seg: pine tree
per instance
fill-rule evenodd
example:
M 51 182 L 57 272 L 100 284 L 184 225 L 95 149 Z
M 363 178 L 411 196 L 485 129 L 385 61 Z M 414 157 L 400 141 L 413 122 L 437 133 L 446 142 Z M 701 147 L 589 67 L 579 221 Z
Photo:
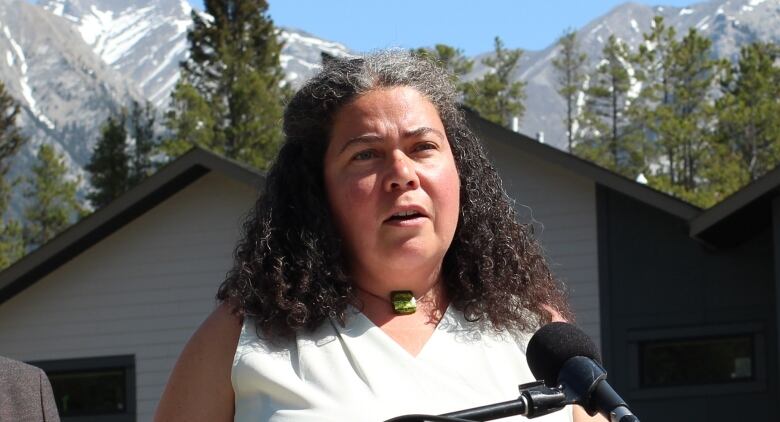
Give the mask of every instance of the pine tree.
M 712 138 L 712 129 L 715 125 L 714 102 L 712 97 L 715 77 L 719 70 L 719 62 L 711 58 L 711 41 L 699 35 L 695 29 L 690 29 L 687 35 L 679 42 L 673 45 L 668 71 L 668 88 L 671 101 L 659 104 L 652 115 L 654 121 L 652 127 L 656 141 L 665 153 L 662 171 L 648 178 L 652 186 L 701 206 L 712 205 L 716 199 L 714 191 L 708 188 L 704 174 L 706 162 L 714 151 L 711 146 Z
M 23 256 L 23 244 L 21 227 L 19 222 L 9 217 L 9 201 L 12 188 L 18 181 L 9 179 L 9 172 L 12 158 L 26 141 L 16 125 L 16 118 L 20 110 L 18 103 L 6 92 L 4 83 L 0 82 L 0 269 L 4 269 Z
M 634 131 L 628 116 L 629 94 L 631 87 L 631 78 L 626 67 L 630 56 L 627 46 L 612 35 L 602 50 L 602 60 L 595 73 L 590 79 L 590 83 L 586 91 L 587 99 L 582 118 L 583 128 L 574 148 L 575 154 L 631 178 L 636 177 L 643 169 L 643 160 L 638 145 L 639 139 L 638 134 Z
M 585 77 L 585 64 L 588 56 L 580 51 L 575 30 L 569 29 L 559 39 L 557 43 L 559 49 L 557 54 L 552 63 L 558 75 L 558 92 L 563 98 L 566 104 L 566 115 L 564 122 L 566 129 L 569 153 L 573 150 L 574 129 L 578 94 L 582 91 L 582 87 Z
M 112 116 L 108 118 L 101 131 L 101 137 L 97 143 L 89 162 L 84 168 L 90 173 L 90 178 L 93 190 L 87 196 L 94 208 L 99 209 L 106 205 L 123 193 L 129 188 L 130 170 L 128 165 L 130 158 L 127 152 L 127 144 L 126 117 L 124 112 L 117 116 Z
M 259 168 L 265 168 L 275 154 L 282 137 L 280 125 L 283 99 L 289 94 L 289 88 L 285 88 L 279 57 L 282 45 L 272 21 L 267 14 L 268 4 L 262 0 L 206 0 L 204 4 L 206 13 L 214 19 L 205 19 L 193 10 L 193 26 L 188 35 L 190 46 L 190 58 L 182 64 L 182 76 L 172 95 L 173 103 L 165 122 L 173 135 L 162 144 L 162 151 L 171 156 L 177 156 L 196 144 Z
M 780 69 L 774 64 L 778 57 L 778 48 L 774 44 L 758 42 L 742 47 L 739 60 L 733 67 L 729 68 L 721 84 L 722 96 L 717 100 L 718 126 L 715 143 L 720 153 L 716 172 L 711 172 L 708 178 L 719 185 L 717 189 L 721 196 L 726 196 L 749 182 L 757 179 L 780 163 L 780 81 Z
M 10 157 L 16 154 L 21 146 L 26 142 L 26 138 L 22 135 L 15 123 L 16 118 L 20 110 L 18 103 L 6 92 L 4 84 L 0 81 L 0 176 L 6 176 L 10 167 Z
M 51 239 L 85 214 L 85 210 L 79 203 L 76 197 L 77 188 L 79 180 L 66 180 L 67 167 L 62 156 L 57 153 L 52 146 L 43 144 L 38 150 L 37 161 L 32 168 L 32 176 L 29 180 L 24 195 L 28 202 L 25 212 L 26 222 L 24 229 L 25 246 L 28 251 L 39 247 Z
M 462 77 L 469 73 L 472 69 L 474 64 L 473 60 L 471 60 L 464 56 L 463 50 L 444 44 L 437 44 L 432 48 L 419 48 L 412 51 L 412 53 L 424 58 L 432 60 L 444 68 L 448 70 L 449 73 L 453 75 L 453 80 L 462 92 L 464 88 L 460 81 Z
M 154 126 L 156 118 L 153 106 L 148 101 L 143 107 L 137 102 L 133 101 L 130 114 L 130 133 L 134 141 L 130 152 L 131 160 L 128 175 L 128 183 L 129 187 L 133 187 L 152 174 L 154 170 L 154 164 L 152 160 L 152 155 L 156 146 Z
M 521 81 L 512 82 L 511 78 L 517 67 L 523 52 L 519 49 L 507 49 L 498 36 L 494 40 L 494 56 L 482 59 L 482 64 L 488 67 L 489 71 L 479 79 L 467 83 L 464 87 L 464 103 L 479 113 L 483 118 L 508 127 L 514 118 L 522 119 L 525 109 L 523 102 L 525 95 L 524 91 L 525 83 Z

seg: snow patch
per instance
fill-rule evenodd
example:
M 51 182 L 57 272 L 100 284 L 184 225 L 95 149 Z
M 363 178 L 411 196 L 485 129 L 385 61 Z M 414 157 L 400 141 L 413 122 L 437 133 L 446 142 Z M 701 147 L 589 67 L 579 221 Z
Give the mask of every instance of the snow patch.
M 43 123 L 50 129 L 54 129 L 55 126 L 50 119 L 38 110 L 37 104 L 32 94 L 32 89 L 29 84 L 27 72 L 28 66 L 26 62 L 26 58 L 21 47 L 11 35 L 8 27 L 4 26 L 3 28 L 3 32 L 10 42 L 12 48 L 19 60 L 20 66 L 21 76 L 19 80 L 21 86 L 22 96 L 27 103 L 31 112 L 37 119 Z
M 709 16 L 705 16 L 695 25 L 697 28 L 701 30 L 706 29 L 707 25 L 708 27 L 707 21 L 708 21 L 710 17 Z
M 718 8 L 716 12 L 716 15 L 721 15 L 725 14 L 723 7 L 722 6 Z
M 589 32 L 589 35 L 593 35 L 596 32 L 603 28 L 604 25 L 602 24 L 600 24 L 595 27 Z
M 688 15 L 694 13 L 694 10 L 691 8 L 687 8 L 687 7 L 680 10 L 679 15 L 680 16 Z
M 316 48 L 329 54 L 337 56 L 344 56 L 347 49 L 345 46 L 339 43 L 326 41 L 296 33 L 281 31 L 279 35 L 280 39 L 286 43 L 289 42 L 299 43 Z
M 709 25 L 710 24 L 705 24 L 701 26 L 698 29 L 701 31 L 706 31 L 708 29 Z
M 166 69 L 168 63 L 169 63 L 176 57 L 180 54 L 182 54 L 186 51 L 188 46 L 186 39 L 182 38 L 177 42 L 176 46 L 171 49 L 165 56 L 161 66 L 159 65 L 142 80 L 138 83 L 140 87 L 144 87 L 163 70 Z M 153 63 L 157 63 L 153 59 Z
M 181 10 L 186 16 L 190 16 L 192 9 L 192 8 L 188 1 L 184 0 L 180 0 L 179 5 L 181 9 Z
M 177 72 L 162 85 L 160 87 L 157 91 L 150 96 L 149 100 L 154 104 L 159 107 L 165 105 L 167 106 L 166 99 L 169 99 L 169 94 L 175 85 L 179 80 L 180 74 Z
M 106 27 L 110 24 L 113 19 L 113 11 L 103 12 L 93 5 L 91 8 L 91 15 L 87 15 L 82 18 L 78 29 L 86 43 L 90 45 L 94 45 Z
M 56 3 L 52 9 L 50 11 L 54 14 L 58 16 L 63 16 L 64 10 L 64 3 Z
M 748 5 L 743 5 L 740 11 L 741 12 L 749 12 L 753 11 L 753 7 Z
M 8 64 L 9 68 L 13 66 L 15 62 L 13 54 L 12 55 L 11 51 L 6 51 L 6 60 Z
M 192 23 L 192 19 L 184 19 L 180 20 L 175 20 L 170 23 L 174 26 L 175 26 L 177 35 L 171 38 L 175 38 L 179 34 L 184 33 L 188 30 Z
M 631 19 L 630 23 L 632 28 L 633 28 L 636 33 L 641 33 L 637 22 L 635 19 Z
M 759 5 L 765 2 L 765 0 L 750 0 L 748 4 L 750 5 L 748 6 L 754 7 Z
M 629 89 L 625 96 L 630 99 L 637 98 L 641 90 L 642 86 L 642 82 L 637 80 L 635 76 L 635 71 L 629 62 L 620 57 L 619 60 L 624 69 L 626 69 L 629 79 Z

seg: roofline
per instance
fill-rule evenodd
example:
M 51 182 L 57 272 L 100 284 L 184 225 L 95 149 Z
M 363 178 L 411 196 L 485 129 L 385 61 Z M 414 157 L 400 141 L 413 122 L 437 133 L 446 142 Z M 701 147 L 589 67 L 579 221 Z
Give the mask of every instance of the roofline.
M 780 166 L 779 166 L 762 177 L 752 182 L 745 187 L 736 192 L 690 221 L 690 229 L 689 233 L 691 237 L 698 238 L 701 234 L 763 196 L 769 194 L 773 191 L 780 190 Z
M 0 305 L 90 247 L 211 171 L 217 171 L 237 181 L 259 188 L 264 179 L 264 175 L 249 167 L 196 147 L 192 149 L 110 203 L 70 227 L 34 251 L 26 255 L 0 273 Z
M 559 149 L 539 142 L 525 135 L 513 131 L 480 117 L 476 112 L 466 109 L 467 118 L 472 129 L 480 134 L 539 158 L 589 179 L 599 184 L 621 193 L 687 221 L 693 219 L 702 212 L 700 208 L 667 194 L 644 185 Z

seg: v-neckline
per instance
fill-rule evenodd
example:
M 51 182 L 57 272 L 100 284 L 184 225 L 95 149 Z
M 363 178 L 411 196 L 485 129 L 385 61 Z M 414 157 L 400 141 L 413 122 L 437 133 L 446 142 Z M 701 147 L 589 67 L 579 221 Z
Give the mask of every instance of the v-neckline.
M 437 336 L 437 332 L 440 330 L 442 322 L 446 319 L 451 318 L 452 304 L 450 302 L 443 313 L 433 330 L 431 334 L 424 343 L 416 355 L 413 354 L 404 347 L 361 311 L 353 307 L 353 314 L 356 319 L 362 319 L 361 323 L 355 320 L 347 321 L 348 328 L 358 329 L 363 325 L 366 334 L 373 333 L 381 342 L 389 344 L 413 361 L 420 361 L 423 356 L 429 352 L 425 352 L 433 347 L 431 345 Z M 350 323 L 355 324 L 354 327 L 349 327 Z

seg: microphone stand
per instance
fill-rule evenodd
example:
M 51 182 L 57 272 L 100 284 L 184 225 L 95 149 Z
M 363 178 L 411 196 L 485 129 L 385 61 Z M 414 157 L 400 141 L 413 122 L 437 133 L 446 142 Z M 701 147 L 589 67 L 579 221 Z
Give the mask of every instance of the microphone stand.
M 542 380 L 519 385 L 520 395 L 517 399 L 463 410 L 444 414 L 438 416 L 417 414 L 400 416 L 388 420 L 385 422 L 419 422 L 458 421 L 462 422 L 487 421 L 517 415 L 521 415 L 531 418 L 548 414 L 559 410 L 568 404 L 565 395 L 560 389 L 547 387 Z

